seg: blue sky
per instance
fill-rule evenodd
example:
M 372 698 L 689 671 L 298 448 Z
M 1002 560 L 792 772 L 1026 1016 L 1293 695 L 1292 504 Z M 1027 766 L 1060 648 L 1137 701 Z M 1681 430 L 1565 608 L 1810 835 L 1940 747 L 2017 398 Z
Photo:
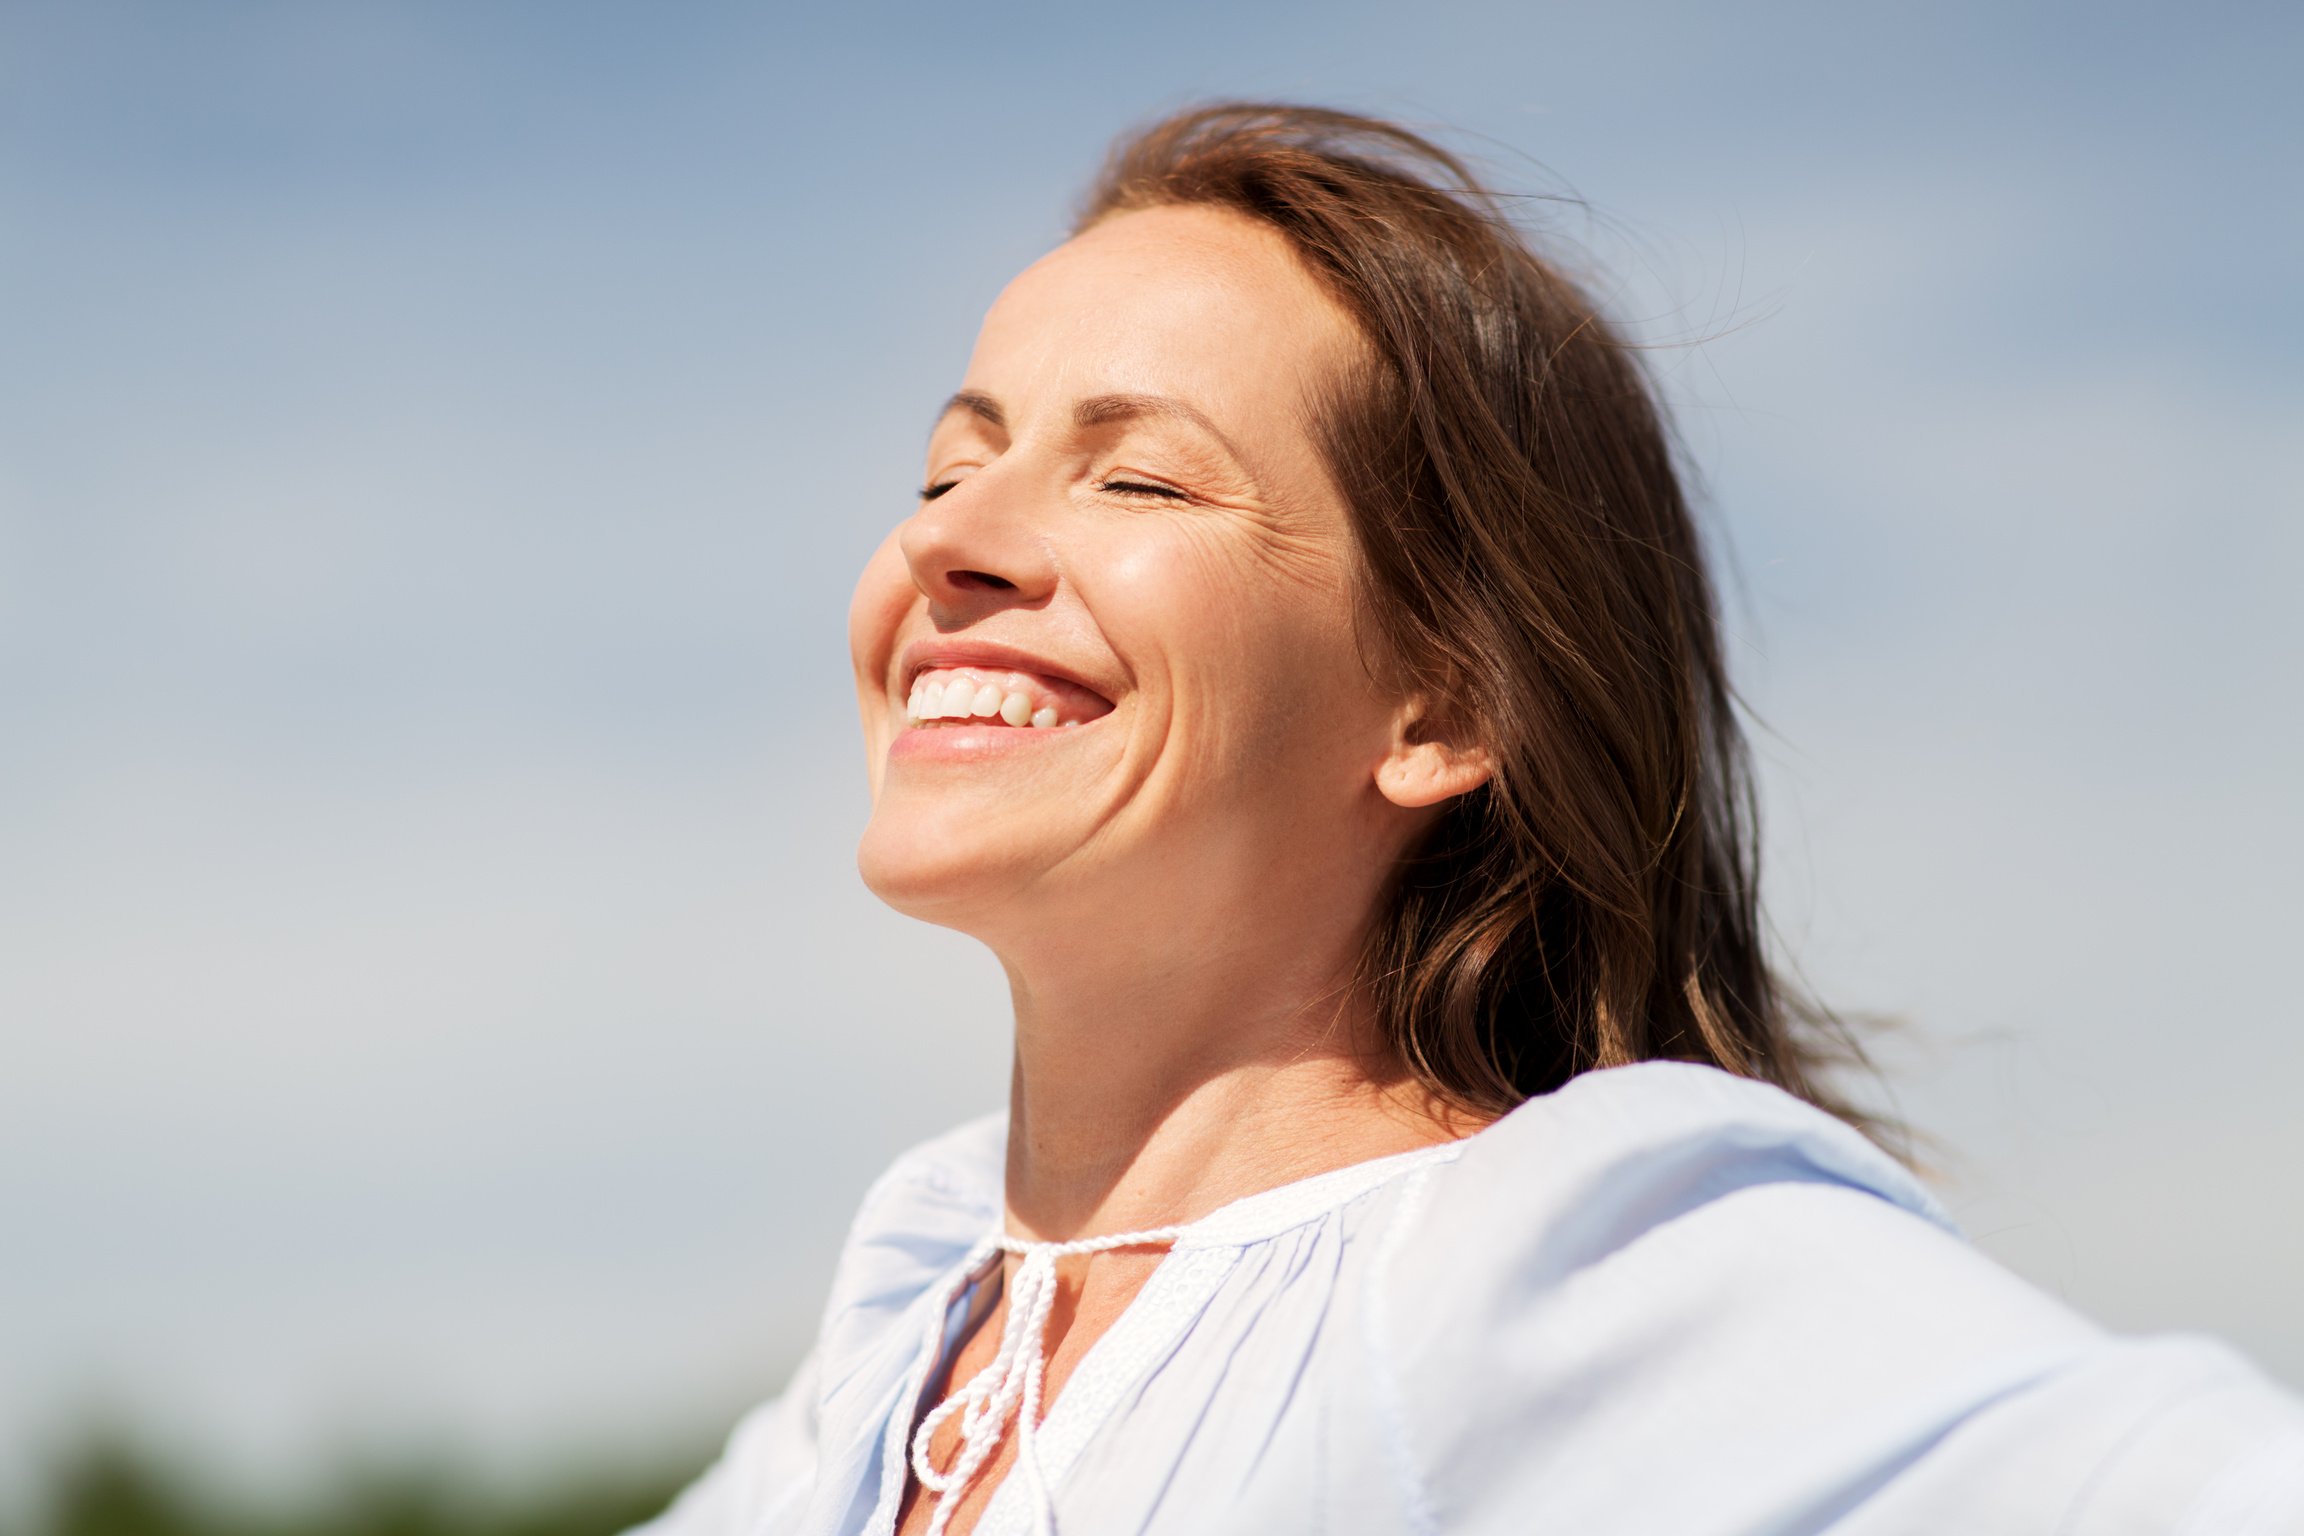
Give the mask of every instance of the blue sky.
M 2304 210 L 2295 197 L 2304 19 L 2291 8 L 1931 7 L 1180 5 L 1103 13 L 1071 6 L 8 4 L 0 8 L 0 1043 L 0 1444 L 30 1447 L 107 1403 L 262 1476 L 383 1437 L 508 1457 L 696 1434 L 775 1385 L 813 1314 L 847 1209 L 895 1149 L 1000 1098 L 1005 1000 L 987 956 L 876 908 L 849 863 L 864 804 L 840 621 L 855 568 L 908 503 L 923 431 L 999 284 L 1050 243 L 1111 135 L 1165 108 L 1217 94 L 1315 99 L 1447 126 L 1510 189 L 1581 196 L 1530 204 L 1539 229 L 1651 346 L 1738 577 L 1737 667 L 1764 734 L 1772 897 L 1788 949 L 1828 996 L 1910 1021 L 1887 1049 L 1904 1109 L 1947 1144 L 1952 1202 L 1985 1247 L 2120 1326 L 2208 1328 L 2304 1383 L 2304 1131 L 2290 1105 L 2304 1060 L 2294 983 L 2304 649 Z

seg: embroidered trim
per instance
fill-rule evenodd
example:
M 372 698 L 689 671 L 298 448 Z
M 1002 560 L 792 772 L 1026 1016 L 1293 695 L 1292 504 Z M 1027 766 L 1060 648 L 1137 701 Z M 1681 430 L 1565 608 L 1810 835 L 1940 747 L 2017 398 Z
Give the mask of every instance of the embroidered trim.
M 922 1375 L 942 1353 L 952 1305 L 996 1252 L 1014 1253 L 1022 1259 L 1014 1277 L 1000 1343 L 992 1361 L 923 1417 L 912 1437 L 907 1460 L 923 1490 L 937 1501 L 925 1536 L 942 1536 L 960 1495 L 993 1457 L 1012 1417 L 1017 1425 L 1017 1465 L 1038 1536 L 1056 1536 L 1050 1476 L 1067 1472 L 1099 1414 L 1058 1426 L 1053 1470 L 1042 1456 L 1040 1412 L 1046 1369 L 1045 1330 L 1057 1292 L 1056 1261 L 1063 1257 L 1145 1246 L 1171 1246 L 1179 1255 L 1225 1255 L 1209 1279 L 1229 1270 L 1238 1250 L 1329 1214 L 1398 1177 L 1457 1159 L 1465 1143 L 1438 1143 L 1332 1170 L 1234 1201 L 1190 1223 L 1064 1242 L 1038 1242 L 995 1233 L 981 1240 L 939 1289 L 928 1315 Z M 962 1442 L 949 1467 L 937 1469 L 930 1450 L 934 1432 L 957 1414 Z M 1066 1398 L 1084 1387 L 1101 1352 L 1091 1349 Z M 1013 1506 L 996 1496 L 984 1519 Z M 1147 1287 L 1155 1288 L 1174 1265 L 1164 1262 Z M 913 1383 L 904 1401 L 917 1401 L 919 1386 Z M 1132 1304 L 1118 1329 L 1140 1311 Z
M 1056 1261 L 1063 1257 L 1174 1243 L 1184 1228 L 1168 1227 L 1062 1242 L 1037 1242 L 1001 1235 L 991 1240 L 1001 1250 L 1022 1256 L 1010 1289 L 1001 1339 L 994 1360 L 923 1418 L 912 1440 L 911 1467 L 922 1488 L 937 1499 L 926 1536 L 943 1536 L 959 1494 L 992 1458 L 1012 1416 L 1017 1420 L 1017 1465 L 1033 1498 L 1040 1536 L 1054 1536 L 1053 1502 L 1039 1456 L 1037 1430 L 1046 1366 L 1045 1333 L 1058 1288 Z M 936 1429 L 958 1413 L 962 1443 L 950 1467 L 940 1471 L 933 1465 L 931 1443 Z M 949 1308 L 969 1274 L 965 1271 L 948 1285 L 934 1314 L 928 1348 L 932 1357 L 940 1348 Z

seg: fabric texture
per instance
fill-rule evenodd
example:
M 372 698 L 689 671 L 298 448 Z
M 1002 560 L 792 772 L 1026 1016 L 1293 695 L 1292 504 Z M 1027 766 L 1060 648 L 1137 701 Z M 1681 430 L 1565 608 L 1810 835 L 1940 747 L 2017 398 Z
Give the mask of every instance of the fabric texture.
M 1650 1063 L 1585 1074 L 1465 1140 L 1359 1164 L 1248 1197 L 1187 1225 L 1124 1315 L 1092 1346 L 1036 1428 L 1047 1509 L 1022 1477 L 1005 1477 L 975 1529 L 993 1536 L 1035 1532 L 1046 1513 L 1063 1536 L 1229 1532 L 1623 1536 L 1937 1536 L 2304 1536 L 2304 1407 L 2224 1346 L 2203 1337 L 2115 1338 L 1973 1251 L 1911 1175 L 1847 1127 L 1783 1092 L 1698 1065 Z M 640 1536 L 854 1536 L 893 1530 L 924 1387 L 955 1331 L 934 1313 L 998 1252 L 1005 1121 L 995 1114 L 912 1150 L 872 1186 L 845 1246 L 817 1342 L 784 1393 L 740 1422 L 719 1462 Z

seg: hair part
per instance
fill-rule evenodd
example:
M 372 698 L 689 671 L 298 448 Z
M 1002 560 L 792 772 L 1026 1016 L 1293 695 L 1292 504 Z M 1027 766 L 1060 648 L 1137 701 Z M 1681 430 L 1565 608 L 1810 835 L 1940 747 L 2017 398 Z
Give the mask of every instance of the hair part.
M 1665 420 L 1639 359 L 1574 283 L 1541 258 L 1466 164 L 1424 137 L 1384 120 L 1307 106 L 1224 102 L 1177 113 L 1119 141 L 1085 200 L 1074 230 L 1130 210 L 1186 204 L 1232 209 L 1277 230 L 1356 319 L 1368 345 L 1364 365 L 1327 385 L 1313 423 L 1356 532 L 1370 664 L 1488 751 L 1490 782 L 1450 803 L 1399 866 L 1368 935 L 1360 978 L 1389 1044 L 1432 1093 L 1466 1110 L 1493 1115 L 1590 1069 L 1660 1058 L 1696 1061 L 1776 1084 L 1875 1133 L 1894 1130 L 1839 1098 L 1826 1079 L 1864 1054 L 1846 1025 L 1791 986 L 1769 963 L 1758 897 L 1756 803 L 1701 540 L 1677 474 Z

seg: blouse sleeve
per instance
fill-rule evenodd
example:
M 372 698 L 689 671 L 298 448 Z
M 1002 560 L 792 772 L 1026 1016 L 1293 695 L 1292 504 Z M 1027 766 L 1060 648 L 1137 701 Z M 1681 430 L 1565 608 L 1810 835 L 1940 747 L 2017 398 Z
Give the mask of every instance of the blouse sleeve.
M 1900 1170 L 1834 1121 L 1758 1084 L 1666 1072 L 1562 1091 L 1555 1104 L 1433 1174 L 1420 1210 L 1407 1212 L 1386 1279 L 1379 1378 L 1392 1393 L 1408 1493 L 1429 1531 L 1671 1531 L 1687 1536 L 1831 1530 L 1835 1536 L 2007 1536 L 2054 1531 L 2063 1536 L 2304 1536 L 2304 1406 L 2206 1338 L 2117 1339 L 1970 1248 Z

